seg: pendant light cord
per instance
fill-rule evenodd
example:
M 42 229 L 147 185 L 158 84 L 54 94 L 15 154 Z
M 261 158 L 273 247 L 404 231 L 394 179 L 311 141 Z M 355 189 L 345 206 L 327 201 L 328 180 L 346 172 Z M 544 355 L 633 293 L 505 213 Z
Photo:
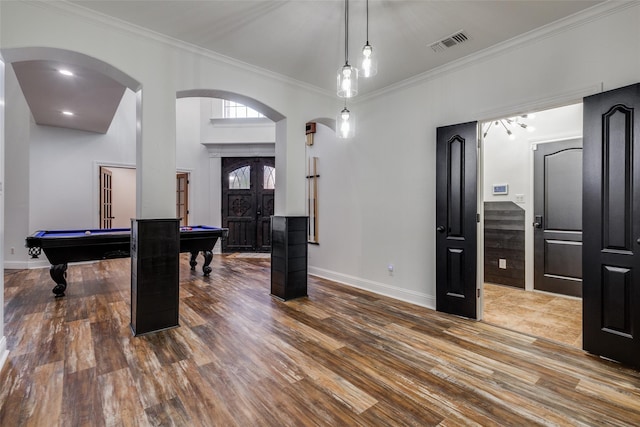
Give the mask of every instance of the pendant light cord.
M 345 65 L 349 64 L 348 63 L 348 17 L 349 9 L 348 4 L 349 0 L 345 0 Z
M 366 43 L 368 46 L 369 42 L 368 38 L 369 30 L 369 0 L 366 0 Z

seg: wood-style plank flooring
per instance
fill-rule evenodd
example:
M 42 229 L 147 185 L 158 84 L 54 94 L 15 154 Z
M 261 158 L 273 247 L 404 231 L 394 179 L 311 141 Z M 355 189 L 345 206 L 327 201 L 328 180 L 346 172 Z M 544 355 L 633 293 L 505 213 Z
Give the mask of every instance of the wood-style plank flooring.
M 484 315 L 483 319 L 487 322 L 516 331 L 582 348 L 582 299 L 555 294 L 525 290 L 503 285 L 497 285 L 484 283 Z
M 331 426 L 614 425 L 623 426 L 640 425 L 640 373 L 583 353 L 578 349 L 502 329 L 483 322 L 468 321 L 313 277 L 309 278 L 309 297 L 283 303 L 269 296 L 269 260 L 249 260 L 215 255 L 210 279 L 189 270 L 186 256 L 181 256 L 181 327 L 141 337 L 132 337 L 129 327 L 129 259 L 70 266 L 67 297 L 54 300 L 48 270 L 8 271 L 5 278 L 5 330 L 11 355 L 0 374 L 0 426 Z

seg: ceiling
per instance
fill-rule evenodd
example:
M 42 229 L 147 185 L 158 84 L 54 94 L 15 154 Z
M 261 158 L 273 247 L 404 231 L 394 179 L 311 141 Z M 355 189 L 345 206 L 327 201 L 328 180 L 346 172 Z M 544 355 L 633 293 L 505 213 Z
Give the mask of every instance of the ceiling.
M 340 0 L 305 0 L 277 1 L 223 0 L 193 1 L 187 0 L 101 1 L 74 0 L 72 5 L 141 27 L 301 82 L 329 93 L 335 92 L 336 73 L 345 61 L 344 18 L 345 3 Z M 369 0 L 369 41 L 379 59 L 378 74 L 370 79 L 360 79 L 360 94 L 371 93 L 523 34 L 596 5 L 602 1 L 564 0 L 518 0 L 483 1 L 474 0 L 442 1 Z M 366 37 L 366 0 L 350 0 L 349 5 L 349 63 L 357 66 Z M 436 52 L 429 46 L 462 30 L 468 38 L 464 43 Z

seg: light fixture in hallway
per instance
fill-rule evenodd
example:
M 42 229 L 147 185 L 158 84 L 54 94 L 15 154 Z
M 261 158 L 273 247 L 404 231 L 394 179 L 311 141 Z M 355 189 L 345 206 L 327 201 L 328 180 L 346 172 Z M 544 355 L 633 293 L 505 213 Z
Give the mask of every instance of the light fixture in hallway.
M 377 74 L 377 56 L 374 54 L 373 49 L 369 42 L 369 2 L 370 1 L 366 0 L 366 42 L 362 50 L 363 56 L 361 65 L 362 75 L 366 78 L 374 76 Z
M 348 37 L 349 15 L 349 0 L 345 0 L 345 64 L 338 70 L 337 79 L 337 96 L 344 98 L 350 98 L 356 96 L 358 92 L 358 69 L 349 64 L 348 47 Z

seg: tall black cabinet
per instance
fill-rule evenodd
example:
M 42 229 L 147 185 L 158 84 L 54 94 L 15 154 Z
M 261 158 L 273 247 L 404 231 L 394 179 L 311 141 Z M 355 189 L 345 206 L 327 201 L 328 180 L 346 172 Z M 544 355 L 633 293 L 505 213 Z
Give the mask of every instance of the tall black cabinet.
M 307 296 L 307 242 L 308 216 L 272 216 L 271 221 L 271 295 L 284 300 Z
M 179 219 L 132 219 L 131 239 L 131 327 L 134 335 L 138 335 L 170 328 L 178 326 L 179 276 L 179 246 L 180 242 L 179 225 Z

